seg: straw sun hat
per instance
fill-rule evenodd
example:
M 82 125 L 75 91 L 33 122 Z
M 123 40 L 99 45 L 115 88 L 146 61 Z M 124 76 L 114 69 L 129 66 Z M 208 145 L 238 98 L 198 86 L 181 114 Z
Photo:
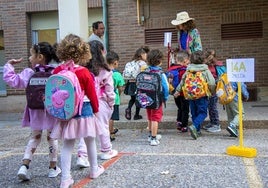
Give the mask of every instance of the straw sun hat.
M 177 20 L 173 20 L 172 19 L 171 24 L 176 26 L 184 23 L 190 20 L 194 20 L 194 18 L 190 18 L 188 13 L 184 11 L 179 13 L 178 12 L 176 19 Z

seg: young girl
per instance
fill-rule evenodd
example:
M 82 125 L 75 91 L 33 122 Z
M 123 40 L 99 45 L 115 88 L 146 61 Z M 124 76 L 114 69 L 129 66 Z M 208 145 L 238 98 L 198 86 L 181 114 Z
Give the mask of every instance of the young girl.
M 141 47 L 138 49 L 136 51 L 132 59 L 132 62 L 130 63 L 136 63 L 140 66 L 137 66 L 140 68 L 136 74 L 137 75 L 140 71 L 144 71 L 146 69 L 147 65 L 146 60 L 147 62 L 147 55 L 149 51 L 149 48 L 145 46 L 146 47 Z M 124 93 L 131 96 L 129 97 L 131 97 L 129 101 L 128 106 L 125 110 L 125 118 L 129 120 L 131 120 L 131 109 L 134 104 L 135 104 L 136 96 L 136 92 L 134 91 L 130 94 L 126 92 Z M 126 86 L 127 85 L 131 88 L 136 88 L 136 80 L 132 78 L 128 78 L 124 73 L 125 72 L 124 70 L 123 75 L 124 79 L 127 80 Z M 136 109 L 135 114 L 133 119 L 136 120 L 142 119 L 142 117 L 140 114 L 140 108 L 136 106 Z
M 148 70 L 154 72 L 159 72 L 161 75 L 161 81 L 163 97 L 163 102 L 166 102 L 168 98 L 169 94 L 168 83 L 166 75 L 163 73 L 161 73 L 162 69 L 161 67 L 163 58 L 163 53 L 159 50 L 153 50 L 148 53 Z M 158 109 L 150 109 L 148 108 L 146 109 L 148 122 L 149 136 L 148 141 L 150 141 L 150 146 L 156 146 L 160 144 L 159 139 L 162 137 L 159 135 L 157 135 L 159 122 L 162 120 L 163 114 L 163 106 L 162 103 Z
M 31 137 L 26 147 L 23 159 L 23 163 L 18 172 L 19 179 L 24 180 L 30 180 L 29 171 L 28 173 L 30 163 L 32 160 L 33 155 L 41 141 L 41 138 L 43 130 L 47 130 L 47 139 L 49 146 L 49 158 L 50 160 L 48 176 L 52 178 L 57 176 L 61 172 L 60 168 L 56 166 L 57 161 L 58 145 L 58 140 L 51 138 L 51 131 L 53 127 L 57 122 L 57 120 L 51 116 L 42 109 L 31 109 L 26 105 L 23 117 L 22 127 L 31 127 Z M 15 73 L 13 65 L 17 64 L 22 62 L 22 58 L 18 59 L 12 59 L 7 62 L 4 67 L 3 76 L 4 81 L 11 87 L 23 89 L 27 87 L 29 80 L 34 73 L 33 69 L 45 66 L 49 68 L 48 64 L 53 60 L 58 61 L 54 50 L 50 44 L 46 42 L 40 42 L 40 43 L 33 45 L 30 51 L 31 56 L 29 58 L 32 68 L 25 68 L 22 72 L 17 74 Z M 40 68 L 40 72 L 45 70 Z
M 114 73 L 110 69 L 104 58 L 104 48 L 102 44 L 98 41 L 94 40 L 94 41 L 89 42 L 91 50 L 92 58 L 88 64 L 87 68 L 92 71 L 95 76 L 95 78 L 97 85 L 97 91 L 99 102 L 99 106 L 100 116 L 98 116 L 98 121 L 97 125 L 98 129 L 100 144 L 100 149 L 102 153 L 100 158 L 104 160 L 110 159 L 118 155 L 118 150 L 113 150 L 110 138 L 109 123 L 113 110 L 113 107 L 115 103 L 115 96 L 113 79 L 112 74 Z
M 73 34 L 68 34 L 58 45 L 57 50 L 57 54 L 60 60 L 65 62 L 62 65 L 57 67 L 53 72 L 55 74 L 64 69 L 70 67 L 74 67 L 75 73 L 77 76 L 81 86 L 81 89 L 84 90 L 85 94 L 81 115 L 77 115 L 73 118 L 66 122 L 62 122 L 53 129 L 52 136 L 56 138 L 63 138 L 63 145 L 61 153 L 61 159 L 62 175 L 60 187 L 63 188 L 71 186 L 74 182 L 70 172 L 71 164 L 72 152 L 76 138 L 84 138 L 87 147 L 88 159 L 90 163 L 90 171 L 89 178 L 96 178 L 104 172 L 104 168 L 97 163 L 97 152 L 95 140 L 96 132 L 95 124 L 95 120 L 94 113 L 97 117 L 98 107 L 99 104 L 95 90 L 94 80 L 90 72 L 85 68 L 78 66 L 78 64 L 82 65 L 87 62 L 88 62 L 91 56 L 89 45 L 85 42 L 79 37 Z

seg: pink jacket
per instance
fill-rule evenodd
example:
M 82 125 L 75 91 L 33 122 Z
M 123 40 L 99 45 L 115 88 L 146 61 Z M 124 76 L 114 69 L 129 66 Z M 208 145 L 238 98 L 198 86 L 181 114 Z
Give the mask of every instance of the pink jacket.
M 109 106 L 109 107 L 113 107 L 115 103 L 115 95 L 114 88 L 113 79 L 112 75 L 113 73 L 112 71 L 108 71 L 104 69 L 101 69 L 99 75 L 95 77 L 96 81 L 95 79 L 97 95 L 99 98 L 100 99 L 107 102 Z
M 22 123 L 22 127 L 31 127 L 32 130 L 44 130 L 46 129 L 51 130 L 56 123 L 57 123 L 57 119 L 56 119 L 52 117 L 44 110 L 35 110 L 29 109 L 26 104 L 23 116 Z M 14 69 L 14 68 L 11 64 L 7 63 L 4 65 L 3 74 L 3 80 L 11 87 L 21 89 L 25 89 L 27 86 L 29 80 L 34 73 L 34 71 L 30 68 L 26 68 L 21 72 L 17 74 Z

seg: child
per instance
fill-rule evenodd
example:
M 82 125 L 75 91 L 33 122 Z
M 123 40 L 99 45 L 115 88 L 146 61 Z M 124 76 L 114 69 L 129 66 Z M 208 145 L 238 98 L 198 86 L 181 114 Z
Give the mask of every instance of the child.
M 176 89 L 174 96 L 175 97 L 179 96 L 181 91 L 182 91 L 182 87 L 185 83 L 186 77 L 191 72 L 189 71 L 196 72 L 201 72 L 208 84 L 208 88 L 211 93 L 215 93 L 215 80 L 213 76 L 209 70 L 207 65 L 203 64 L 204 60 L 203 52 L 201 51 L 196 51 L 198 52 L 193 52 L 190 57 L 190 62 L 192 63 L 188 65 L 186 73 L 184 74 L 182 79 L 180 83 Z M 189 126 L 190 132 L 192 137 L 195 139 L 201 134 L 200 129 L 201 125 L 207 116 L 208 98 L 208 96 L 203 96 L 203 97 L 193 100 L 189 100 L 189 104 L 191 112 L 193 125 Z
M 149 51 L 149 48 L 147 47 L 139 47 L 141 48 L 137 49 L 133 57 L 131 62 L 128 62 L 132 64 L 130 65 L 136 67 L 135 64 L 138 64 L 137 69 L 132 75 L 131 77 L 128 77 L 126 73 L 127 71 L 125 67 L 125 70 L 123 72 L 123 76 L 125 80 L 127 80 L 126 86 L 125 89 L 125 94 L 130 96 L 131 97 L 129 101 L 128 106 L 125 110 L 125 118 L 129 120 L 131 120 L 131 109 L 134 104 L 135 104 L 136 96 L 136 80 L 135 80 L 137 75 L 140 71 L 144 71 L 146 69 L 147 65 L 146 60 L 147 62 L 147 55 Z M 136 109 L 135 114 L 133 119 L 136 120 L 142 119 L 142 117 L 140 114 L 140 108 L 136 106 Z M 128 91 L 130 90 L 126 88 L 132 88 L 131 91 L 132 89 L 131 93 Z
M 89 41 L 92 57 L 92 58 L 87 65 L 87 68 L 92 71 L 95 77 L 96 87 L 99 103 L 99 110 L 100 112 L 97 118 L 97 126 L 100 143 L 100 148 L 101 152 L 100 158 L 103 160 L 107 160 L 117 156 L 118 152 L 117 150 L 112 149 L 112 146 L 110 138 L 109 123 L 113 110 L 113 107 L 115 103 L 115 94 L 114 89 L 113 76 L 112 78 L 113 73 L 106 62 L 104 56 L 105 51 L 104 50 L 104 46 L 99 41 L 95 40 L 90 42 Z
M 168 70 L 168 72 L 173 78 L 171 83 L 174 88 L 174 90 L 178 86 L 179 82 L 182 78 L 182 76 L 185 72 L 188 64 L 189 64 L 189 55 L 187 51 L 179 51 L 176 56 L 176 63 L 171 65 L 171 66 Z M 188 123 L 189 115 L 189 101 L 184 98 L 182 91 L 179 97 L 174 98 L 175 103 L 178 109 L 177 110 L 177 129 L 181 131 L 182 132 L 187 132 Z M 173 91 L 172 93 L 173 95 L 175 91 Z
M 227 130 L 230 134 L 230 135 L 234 137 L 238 137 L 238 130 L 237 130 L 239 123 L 239 117 L 238 100 L 238 94 L 236 94 L 236 95 L 232 102 L 228 104 L 225 105 L 226 110 L 227 114 L 228 124 Z M 249 95 L 246 84 L 245 83 L 241 83 L 241 93 L 244 100 L 246 101 L 249 99 Z M 231 82 L 233 88 L 237 93 L 238 89 L 238 86 L 236 82 Z M 242 114 L 244 118 L 244 113 L 245 115 L 243 108 L 242 109 Z
M 110 137 L 111 141 L 115 140 L 115 136 L 114 135 L 118 132 L 118 128 L 114 129 L 114 120 L 119 120 L 119 110 L 120 100 L 120 96 L 123 90 L 123 87 L 125 84 L 124 80 L 120 72 L 119 72 L 115 69 L 118 68 L 119 62 L 119 58 L 118 54 L 112 51 L 111 51 L 107 53 L 106 58 L 108 64 L 111 70 L 113 70 L 113 71 L 114 91 L 116 95 L 114 109 L 112 116 L 109 122 Z
M 217 107 L 218 99 L 217 95 L 215 94 L 209 97 L 208 107 L 209 117 L 210 121 L 208 125 L 204 126 L 204 129 L 208 131 L 209 132 L 215 133 L 216 132 L 220 132 L 221 130 L 221 128 L 219 122 L 219 115 Z M 213 76 L 217 83 L 217 81 L 219 76 L 216 69 L 217 66 L 223 66 L 223 62 L 217 60 L 216 58 L 216 54 L 215 50 L 206 50 L 205 55 L 205 63 L 207 64 L 209 69 Z
M 91 57 L 90 49 L 88 44 L 81 39 L 80 37 L 73 34 L 68 34 L 58 45 L 57 50 L 57 54 L 60 60 L 65 62 L 60 66 L 55 69 L 53 73 L 57 73 L 64 69 L 71 67 L 75 68 L 75 73 L 78 78 L 81 88 L 85 94 L 81 115 L 77 115 L 69 121 L 62 121 L 59 125 L 54 128 L 52 133 L 53 137 L 59 138 L 63 138 L 63 145 L 61 155 L 61 160 L 62 174 L 60 187 L 63 188 L 71 186 L 74 182 L 70 173 L 71 165 L 72 152 L 76 138 L 84 138 L 85 143 L 87 148 L 88 158 L 90 165 L 90 171 L 89 178 L 96 178 L 104 172 L 104 168 L 97 163 L 97 152 L 95 140 L 96 134 L 95 120 L 98 115 L 98 109 L 99 105 L 95 89 L 94 81 L 93 77 L 89 71 L 85 68 L 77 65 L 82 65 L 89 61 Z
M 23 163 L 18 172 L 19 179 L 24 180 L 30 180 L 29 171 L 28 173 L 30 163 L 32 160 L 33 155 L 41 141 L 41 138 L 43 130 L 47 130 L 47 139 L 49 146 L 49 157 L 50 161 L 49 168 L 48 177 L 52 178 L 56 177 L 61 173 L 61 169 L 56 165 L 57 161 L 58 147 L 58 140 L 51 138 L 51 132 L 54 125 L 55 127 L 57 120 L 48 114 L 44 112 L 44 109 L 31 109 L 26 105 L 23 117 L 22 127 L 31 127 L 31 137 L 26 147 L 23 159 Z M 4 81 L 10 86 L 16 88 L 25 89 L 31 77 L 34 73 L 33 69 L 41 67 L 45 66 L 49 67 L 48 64 L 53 60 L 58 61 L 54 50 L 50 44 L 46 42 L 40 42 L 40 43 L 33 45 L 30 50 L 30 55 L 29 59 L 32 68 L 25 68 L 21 73 L 17 74 L 15 73 L 13 65 L 17 64 L 22 62 L 22 58 L 18 59 L 11 59 L 4 65 L 3 76 Z M 40 68 L 40 71 L 44 71 Z
M 169 94 L 168 83 L 166 75 L 163 73 L 161 73 L 162 69 L 161 67 L 163 58 L 163 54 L 160 50 L 156 49 L 157 50 L 153 50 L 148 53 L 148 66 L 149 66 L 147 70 L 150 72 L 159 72 L 161 75 L 161 81 L 163 97 L 163 102 L 166 102 L 168 98 Z M 150 141 L 150 145 L 152 146 L 156 146 L 160 144 L 159 139 L 161 138 L 160 135 L 157 135 L 159 122 L 162 120 L 163 114 L 163 104 L 162 104 L 156 109 L 151 109 L 147 108 L 146 110 L 148 122 L 149 136 L 148 140 Z

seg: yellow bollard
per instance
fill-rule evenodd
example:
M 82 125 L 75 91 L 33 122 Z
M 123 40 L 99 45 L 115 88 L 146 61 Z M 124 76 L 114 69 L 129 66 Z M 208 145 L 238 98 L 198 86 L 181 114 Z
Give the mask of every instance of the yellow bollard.
M 243 145 L 243 128 L 242 111 L 242 105 L 241 88 L 241 84 L 242 83 L 238 82 L 238 99 L 239 117 L 239 146 L 230 146 L 226 149 L 226 153 L 229 155 L 239 156 L 242 157 L 246 157 L 251 158 L 256 157 L 257 153 L 257 151 L 255 148 L 251 148 L 245 147 Z

